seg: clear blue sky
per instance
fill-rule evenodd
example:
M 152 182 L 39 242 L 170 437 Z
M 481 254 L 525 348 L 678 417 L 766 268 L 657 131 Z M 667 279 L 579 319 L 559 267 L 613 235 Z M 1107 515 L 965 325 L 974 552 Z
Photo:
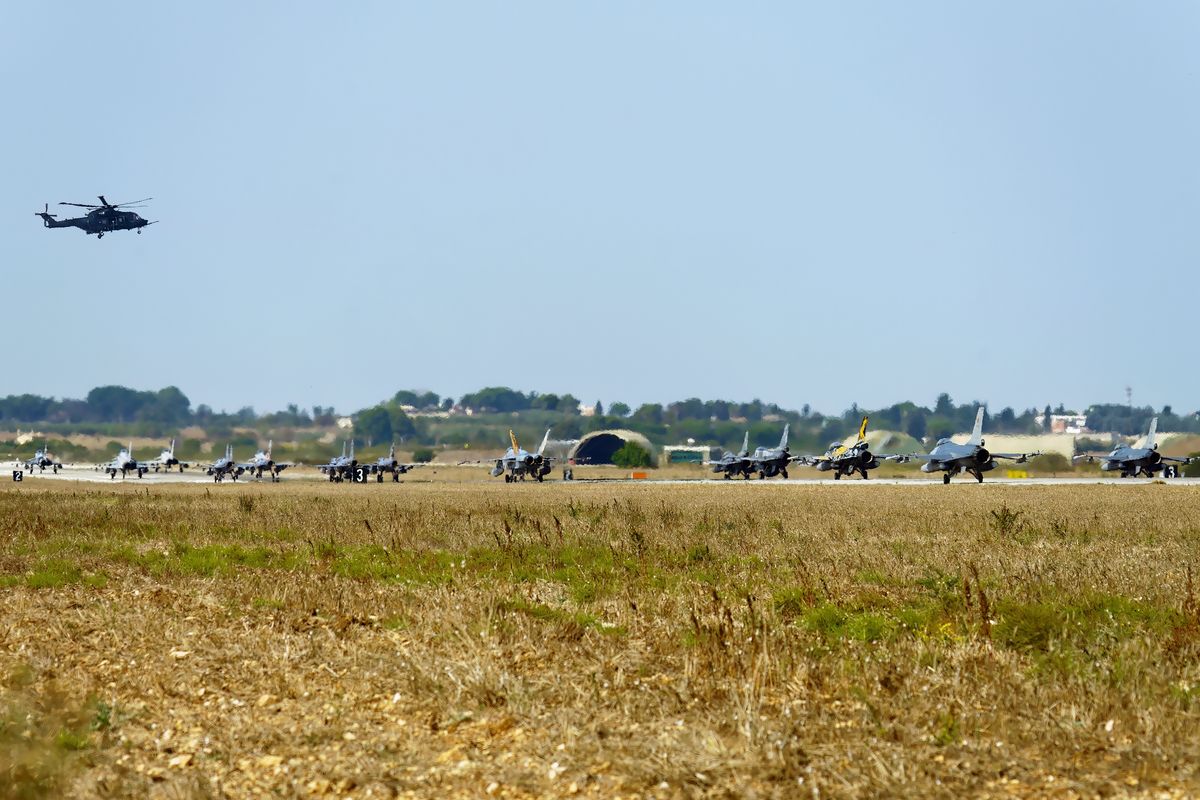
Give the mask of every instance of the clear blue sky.
M 634 403 L 691 397 L 762 400 L 832 411 L 909 399 L 930 405 L 939 391 L 1000 407 L 1121 400 L 1131 383 L 1135 402 L 1200 407 L 1196 317 L 1200 304 L 1200 5 L 1193 2 L 851 3 L 558 2 L 519 3 L 7 3 L 0 20 L 1 153 L 0 274 L 9 326 L 0 391 L 77 397 L 106 382 L 150 389 L 175 383 L 197 404 L 272 410 L 291 402 L 356 410 L 410 386 L 456 395 L 490 384 Z M 100 241 L 77 230 L 44 230 L 32 213 L 47 201 L 87 201 L 101 192 L 114 202 L 154 195 L 146 234 L 115 233 Z

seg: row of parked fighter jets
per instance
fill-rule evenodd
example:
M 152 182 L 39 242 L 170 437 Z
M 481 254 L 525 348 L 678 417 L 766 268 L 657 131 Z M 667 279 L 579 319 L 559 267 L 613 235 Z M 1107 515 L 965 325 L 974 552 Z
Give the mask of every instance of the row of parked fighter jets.
M 866 434 L 869 418 L 864 417 L 854 443 L 833 442 L 822 455 L 791 455 L 788 445 L 789 426 L 785 425 L 778 447 L 749 449 L 748 432 L 739 453 L 726 452 L 710 468 L 727 479 L 780 476 L 787 479 L 790 464 L 811 466 L 822 472 L 833 472 L 834 480 L 857 473 L 867 480 L 869 471 L 887 460 L 902 463 L 923 459 L 922 472 L 942 472 L 946 485 L 954 474 L 968 474 L 983 482 L 983 474 L 997 467 L 996 458 L 1022 463 L 1041 453 L 993 453 L 987 450 L 981 433 L 985 409 L 980 406 L 970 438 L 962 445 L 944 437 L 929 454 L 879 454 L 870 451 Z M 1087 454 L 1076 456 L 1075 460 L 1100 461 L 1102 471 L 1118 472 L 1121 477 L 1153 476 L 1161 470 L 1168 474 L 1191 460 L 1160 455 L 1156 441 L 1157 421 L 1154 417 L 1143 447 L 1117 446 L 1107 455 Z M 394 482 L 419 464 L 397 461 L 394 443 L 387 456 L 360 464 L 354 455 L 354 442 L 327 463 L 317 467 L 331 482 L 362 481 L 373 475 L 379 483 L 390 473 Z M 524 481 L 527 477 L 540 482 L 551 472 L 556 459 L 544 453 L 550 436 L 549 429 L 535 453 L 522 449 L 514 433 L 509 430 L 510 446 L 494 463 L 490 471 L 493 477 L 503 476 L 506 482 Z M 201 468 L 217 482 L 247 475 L 261 480 L 265 475 L 272 481 L 294 463 L 274 461 L 271 441 L 265 450 L 258 451 L 248 462 L 237 462 L 230 444 L 221 458 Z M 178 468 L 180 472 L 191 465 L 175 457 L 175 440 L 155 460 L 139 461 L 134 457 L 132 443 L 105 465 L 99 465 L 113 478 L 134 473 L 140 478 L 148 472 Z M 60 467 L 43 447 L 24 463 L 29 471 L 51 469 L 56 473 Z
M 864 416 L 855 441 L 850 444 L 834 441 L 823 455 L 791 455 L 788 449 L 788 428 L 786 424 L 778 447 L 748 450 L 748 432 L 740 453 L 727 452 L 711 465 L 712 470 L 728 479 L 738 476 L 748 479 L 755 474 L 761 479 L 778 475 L 788 478 L 787 465 L 794 463 L 815 467 L 818 471 L 833 472 L 834 480 L 857 473 L 867 480 L 869 470 L 877 468 L 884 460 L 900 463 L 922 460 L 921 471 L 928 473 L 943 472 L 943 483 L 949 484 L 954 474 L 969 474 L 982 483 L 983 473 L 996 469 L 996 459 L 1006 459 L 1021 464 L 1042 453 L 993 453 L 986 449 L 982 431 L 985 408 L 979 407 L 970 438 L 961 445 L 948 438 L 939 439 L 931 453 L 879 454 L 870 452 L 866 434 L 869 418 Z M 1157 416 L 1152 421 L 1143 447 L 1116 446 L 1108 455 L 1086 454 L 1075 456 L 1076 461 L 1100 462 L 1102 471 L 1119 473 L 1120 477 L 1153 476 L 1161 470 L 1169 474 L 1175 472 L 1175 465 L 1189 464 L 1191 459 L 1165 456 L 1159 453 L 1156 442 Z
M 356 479 L 356 472 L 360 482 L 368 476 L 373 476 L 382 483 L 384 474 L 391 474 L 393 481 L 399 481 L 399 476 L 420 465 L 400 462 L 396 459 L 394 443 L 388 454 L 372 462 L 358 463 L 354 453 L 354 444 L 351 440 L 348 453 L 344 443 L 341 456 L 334 456 L 328 463 L 316 467 L 333 482 Z M 266 449 L 258 451 L 249 461 L 239 462 L 234 457 L 232 445 L 227 445 L 224 455 L 211 463 L 197 465 L 217 482 L 229 478 L 235 481 L 244 476 L 252 477 L 260 480 L 265 476 L 276 483 L 281 473 L 295 463 L 275 461 L 272 455 L 273 443 L 269 441 Z M 134 473 L 139 479 L 149 472 L 171 471 L 175 469 L 181 472 L 193 465 L 175 456 L 175 439 L 157 457 L 148 461 L 141 461 L 134 457 L 132 443 L 121 449 L 112 460 L 95 468 L 105 471 L 113 480 L 119 473 L 123 479 Z M 28 471 L 50 469 L 56 474 L 63 465 L 52 458 L 44 446 L 23 463 Z
M 980 407 L 967 443 L 959 444 L 948 438 L 940 439 L 930 453 L 880 454 L 871 452 L 866 435 L 869 418 L 864 416 L 854 443 L 833 442 L 822 455 L 791 455 L 788 445 L 789 426 L 785 425 L 778 447 L 749 449 L 748 431 L 739 453 L 726 452 L 710 465 L 713 472 L 729 479 L 739 476 L 747 480 L 756 474 L 759 479 L 779 476 L 787 480 L 789 464 L 799 464 L 813 467 L 822 472 L 832 472 L 835 480 L 856 474 L 868 479 L 868 472 L 886 461 L 905 462 L 924 461 L 920 469 L 927 473 L 941 472 L 946 485 L 954 474 L 969 474 L 982 483 L 984 473 L 997 468 L 996 458 L 1022 463 L 1042 453 L 993 453 L 986 449 L 982 431 L 985 409 Z M 1159 470 L 1175 472 L 1175 466 L 1190 463 L 1190 459 L 1173 458 L 1160 454 L 1155 441 L 1157 422 L 1157 416 L 1151 421 L 1144 447 L 1117 446 L 1107 455 L 1087 454 L 1076 456 L 1075 460 L 1100 461 L 1102 471 L 1117 472 L 1121 477 L 1154 476 Z M 524 481 L 527 477 L 540 482 L 552 471 L 555 458 L 544 453 L 550 434 L 549 429 L 537 451 L 530 452 L 521 448 L 513 432 L 509 431 L 511 445 L 490 470 L 493 477 L 503 476 L 506 482 Z M 572 477 L 567 466 L 563 477 Z

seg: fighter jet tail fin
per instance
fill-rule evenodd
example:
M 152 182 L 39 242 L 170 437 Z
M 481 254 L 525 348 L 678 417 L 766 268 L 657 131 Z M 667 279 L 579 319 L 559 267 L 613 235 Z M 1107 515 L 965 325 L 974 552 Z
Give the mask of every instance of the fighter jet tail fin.
M 268 447 L 266 453 L 268 460 L 272 459 L 273 440 L 269 439 L 268 443 Z
M 866 438 L 866 434 L 869 418 L 868 416 L 864 416 L 858 433 L 857 442 L 862 443 Z
M 1156 416 L 1152 418 L 1149 428 L 1144 448 L 1153 450 L 1156 446 L 1156 437 L 1158 417 Z
M 548 428 L 540 445 L 537 451 L 537 455 L 541 455 L 543 454 L 549 440 L 551 430 L 552 429 Z
M 748 455 L 749 451 L 749 434 L 748 429 L 745 433 L 742 447 L 738 455 L 743 456 Z
M 510 441 L 514 455 L 519 452 L 519 443 L 514 431 L 511 428 L 508 433 L 509 433 Z
M 169 452 L 172 458 L 174 457 L 175 453 L 176 440 L 174 437 L 170 442 Z
M 396 443 L 392 442 L 390 448 L 389 454 L 389 458 L 393 460 L 395 459 L 395 444 Z
M 982 429 L 985 411 L 985 406 L 980 406 L 978 410 L 971 436 L 967 443 L 969 445 L 980 446 L 982 442 Z
M 788 446 L 788 442 L 789 432 L 790 423 L 785 425 L 781 438 L 778 449 L 781 450 L 786 450 Z

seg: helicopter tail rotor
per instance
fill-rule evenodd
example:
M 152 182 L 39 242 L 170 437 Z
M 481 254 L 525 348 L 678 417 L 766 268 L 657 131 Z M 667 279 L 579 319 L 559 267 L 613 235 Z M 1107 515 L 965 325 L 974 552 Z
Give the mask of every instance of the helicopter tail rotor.
M 33 212 L 38 216 L 42 218 L 46 227 L 51 227 L 57 215 L 48 213 L 48 203 L 45 203 L 43 212 Z

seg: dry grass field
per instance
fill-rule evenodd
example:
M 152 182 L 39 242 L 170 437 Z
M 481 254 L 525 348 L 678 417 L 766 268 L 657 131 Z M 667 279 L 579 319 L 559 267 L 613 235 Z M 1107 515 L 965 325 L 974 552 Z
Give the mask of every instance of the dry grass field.
M 822 486 L 487 485 L 84 486 L 45 482 L 0 488 L 0 797 L 541 797 L 1194 796 L 1200 789 L 1200 491 L 1181 486 L 873 486 L 845 492 Z

